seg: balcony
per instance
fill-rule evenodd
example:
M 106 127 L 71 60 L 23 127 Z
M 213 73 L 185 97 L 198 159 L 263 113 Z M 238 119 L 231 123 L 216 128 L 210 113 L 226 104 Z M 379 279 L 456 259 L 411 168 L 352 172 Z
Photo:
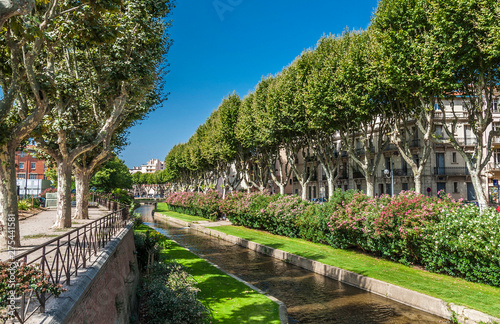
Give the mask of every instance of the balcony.
M 435 167 L 434 170 L 434 175 L 453 176 L 463 176 L 470 175 L 469 171 L 468 171 L 467 167 Z
M 396 145 L 394 144 L 388 144 L 384 149 L 384 151 L 397 151 L 398 149 Z
M 363 148 L 358 148 L 354 150 L 354 153 L 359 156 L 364 155 L 365 153 L 365 149 Z
M 393 175 L 396 176 L 410 176 L 412 172 L 407 168 L 405 169 L 393 169 Z M 381 170 L 381 176 L 384 177 L 385 175 L 384 171 L 386 170 Z
M 348 175 L 347 172 L 343 171 L 341 172 L 340 173 L 338 179 L 348 179 Z
M 353 179 L 364 179 L 365 177 L 363 173 L 361 172 L 363 171 L 357 170 L 353 170 Z
M 420 147 L 420 139 L 414 139 L 410 141 L 409 144 L 409 145 L 411 148 Z

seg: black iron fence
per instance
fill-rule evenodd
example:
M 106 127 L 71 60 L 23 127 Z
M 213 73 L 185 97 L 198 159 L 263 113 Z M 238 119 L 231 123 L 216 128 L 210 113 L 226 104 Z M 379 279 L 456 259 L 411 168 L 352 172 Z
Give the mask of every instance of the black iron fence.
M 78 270 L 83 269 L 90 265 L 91 258 L 96 257 L 99 251 L 119 232 L 129 223 L 129 205 L 119 209 L 119 204 L 101 198 L 100 204 L 110 206 L 114 211 L 109 214 L 102 217 L 83 226 L 70 231 L 12 259 L 11 261 L 22 263 L 29 265 L 38 265 L 42 272 L 46 273 L 50 283 L 70 285 L 72 276 L 78 276 Z M 21 295 L 15 313 L 16 318 L 22 323 L 26 322 L 36 311 L 45 312 L 45 303 L 52 295 L 44 293 L 36 294 L 32 291 Z

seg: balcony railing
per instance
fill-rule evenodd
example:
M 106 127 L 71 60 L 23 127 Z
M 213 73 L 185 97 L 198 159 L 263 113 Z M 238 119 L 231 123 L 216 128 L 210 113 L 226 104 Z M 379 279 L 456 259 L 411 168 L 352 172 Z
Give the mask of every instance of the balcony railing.
M 348 179 L 348 175 L 347 172 L 343 171 L 341 172 L 340 173 L 338 179 Z
M 467 167 L 435 167 L 434 170 L 434 175 L 438 175 L 457 176 L 461 176 L 470 175 L 470 173 Z
M 91 265 L 92 258 L 95 258 L 100 249 L 105 247 L 108 242 L 129 223 L 128 205 L 92 222 L 68 232 L 14 258 L 10 261 L 23 263 L 29 265 L 39 265 L 42 272 L 46 273 L 49 282 L 55 284 L 63 284 L 70 285 L 72 276 L 78 276 L 78 269 L 82 269 Z M 20 295 L 20 307 L 16 309 L 15 316 L 19 322 L 24 323 L 38 310 L 43 313 L 45 310 L 46 301 L 52 296 L 47 293 L 34 294 L 32 290 L 31 292 Z
M 358 179 L 365 178 L 364 173 L 363 175 L 362 171 L 358 170 L 354 170 L 353 173 L 353 179 Z
M 419 147 L 420 145 L 420 139 L 415 139 L 411 140 L 409 144 L 410 146 L 410 147 L 414 148 L 415 147 Z
M 406 168 L 407 169 L 393 169 L 392 171 L 394 176 L 410 176 L 412 174 L 411 170 Z M 386 176 L 384 171 L 386 170 L 381 170 L 381 175 L 382 177 Z
M 394 151 L 398 150 L 397 146 L 394 144 L 388 144 L 384 149 L 384 151 Z

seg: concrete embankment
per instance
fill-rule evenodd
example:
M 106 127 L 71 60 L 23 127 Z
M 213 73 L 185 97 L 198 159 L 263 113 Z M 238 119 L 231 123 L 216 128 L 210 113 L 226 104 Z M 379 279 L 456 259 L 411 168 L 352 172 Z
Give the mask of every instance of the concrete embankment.
M 336 267 L 328 265 L 290 253 L 220 232 L 211 226 L 215 225 L 207 222 L 196 222 L 192 223 L 183 221 L 157 213 L 155 216 L 167 218 L 171 222 L 178 224 L 184 227 L 190 227 L 198 231 L 230 242 L 273 257 L 336 280 L 407 305 L 450 320 L 454 315 L 460 323 L 500 323 L 500 319 L 491 316 L 478 311 L 461 306 L 446 302 L 440 299 L 430 296 L 362 275 Z

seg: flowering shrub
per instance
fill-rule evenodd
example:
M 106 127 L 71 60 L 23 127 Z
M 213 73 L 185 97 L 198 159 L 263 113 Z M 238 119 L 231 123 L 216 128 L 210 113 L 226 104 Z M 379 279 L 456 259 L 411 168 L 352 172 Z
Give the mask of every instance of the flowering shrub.
M 227 195 L 225 200 L 221 201 L 220 208 L 220 212 L 226 216 L 233 224 L 246 226 L 254 228 L 264 228 L 264 221 L 265 223 L 263 212 L 269 203 L 277 199 L 277 195 L 272 196 L 266 193 L 260 193 L 256 192 L 252 193 L 232 192 Z
M 421 258 L 419 250 L 423 243 L 426 228 L 439 220 L 439 214 L 445 210 L 457 210 L 461 204 L 448 196 L 443 198 L 429 197 L 411 191 L 407 191 L 391 198 L 385 195 L 378 199 L 368 197 L 361 193 L 355 194 L 351 202 L 341 204 L 332 215 L 330 224 L 332 233 L 330 237 L 330 243 L 335 246 L 343 248 L 354 246 L 364 250 L 377 253 L 385 257 L 405 264 L 419 262 Z
M 49 282 L 49 276 L 43 272 L 38 266 L 22 264 L 18 263 L 13 266 L 8 262 L 0 262 L 0 308 L 2 309 L 0 318 L 6 319 L 7 313 L 6 311 L 9 304 L 9 295 L 14 292 L 16 297 L 20 297 L 23 293 L 34 292 L 39 301 L 41 297 L 40 293 L 51 293 L 56 297 L 66 290 L 59 284 L 54 284 Z M 13 283 L 10 282 L 12 278 Z
M 297 220 L 301 214 L 305 211 L 310 203 L 302 200 L 299 196 L 280 196 L 277 200 L 271 202 L 266 208 L 262 210 L 262 224 L 265 229 L 272 233 L 295 238 L 298 237 L 298 233 Z
M 217 191 L 209 190 L 206 194 L 194 192 L 182 192 L 170 194 L 166 199 L 166 202 L 171 210 L 183 213 L 204 217 L 215 221 L 219 215 L 219 207 L 221 199 L 221 195 Z
M 38 195 L 41 197 L 46 198 L 46 193 L 52 193 L 57 192 L 57 188 L 48 188 L 44 190 Z
M 393 197 L 386 195 L 374 199 L 356 191 L 343 191 L 337 190 L 326 204 L 318 205 L 303 201 L 298 196 L 285 196 L 256 193 L 248 193 L 234 192 L 227 195 L 225 200 L 218 200 L 219 211 L 236 225 L 264 229 L 272 233 L 293 237 L 298 237 L 317 242 L 327 243 L 338 248 L 357 248 L 405 264 L 421 264 L 430 271 L 447 273 L 451 275 L 463 277 L 470 281 L 476 281 L 500 286 L 500 215 L 493 210 L 482 213 L 473 205 L 464 206 L 461 202 L 453 200 L 450 195 L 441 194 L 437 197 L 428 197 L 411 191 L 403 192 Z M 192 193 L 173 194 L 167 199 L 167 203 L 186 206 L 196 213 L 196 206 L 202 206 L 207 197 L 199 197 Z
M 486 210 L 481 213 L 476 205 L 467 205 L 463 207 L 450 210 L 444 210 L 439 216 L 439 221 L 428 227 L 425 232 L 425 239 L 422 249 L 422 262 L 429 271 L 446 273 L 450 275 L 462 277 L 467 280 L 480 282 L 500 287 L 500 214 L 493 209 Z

